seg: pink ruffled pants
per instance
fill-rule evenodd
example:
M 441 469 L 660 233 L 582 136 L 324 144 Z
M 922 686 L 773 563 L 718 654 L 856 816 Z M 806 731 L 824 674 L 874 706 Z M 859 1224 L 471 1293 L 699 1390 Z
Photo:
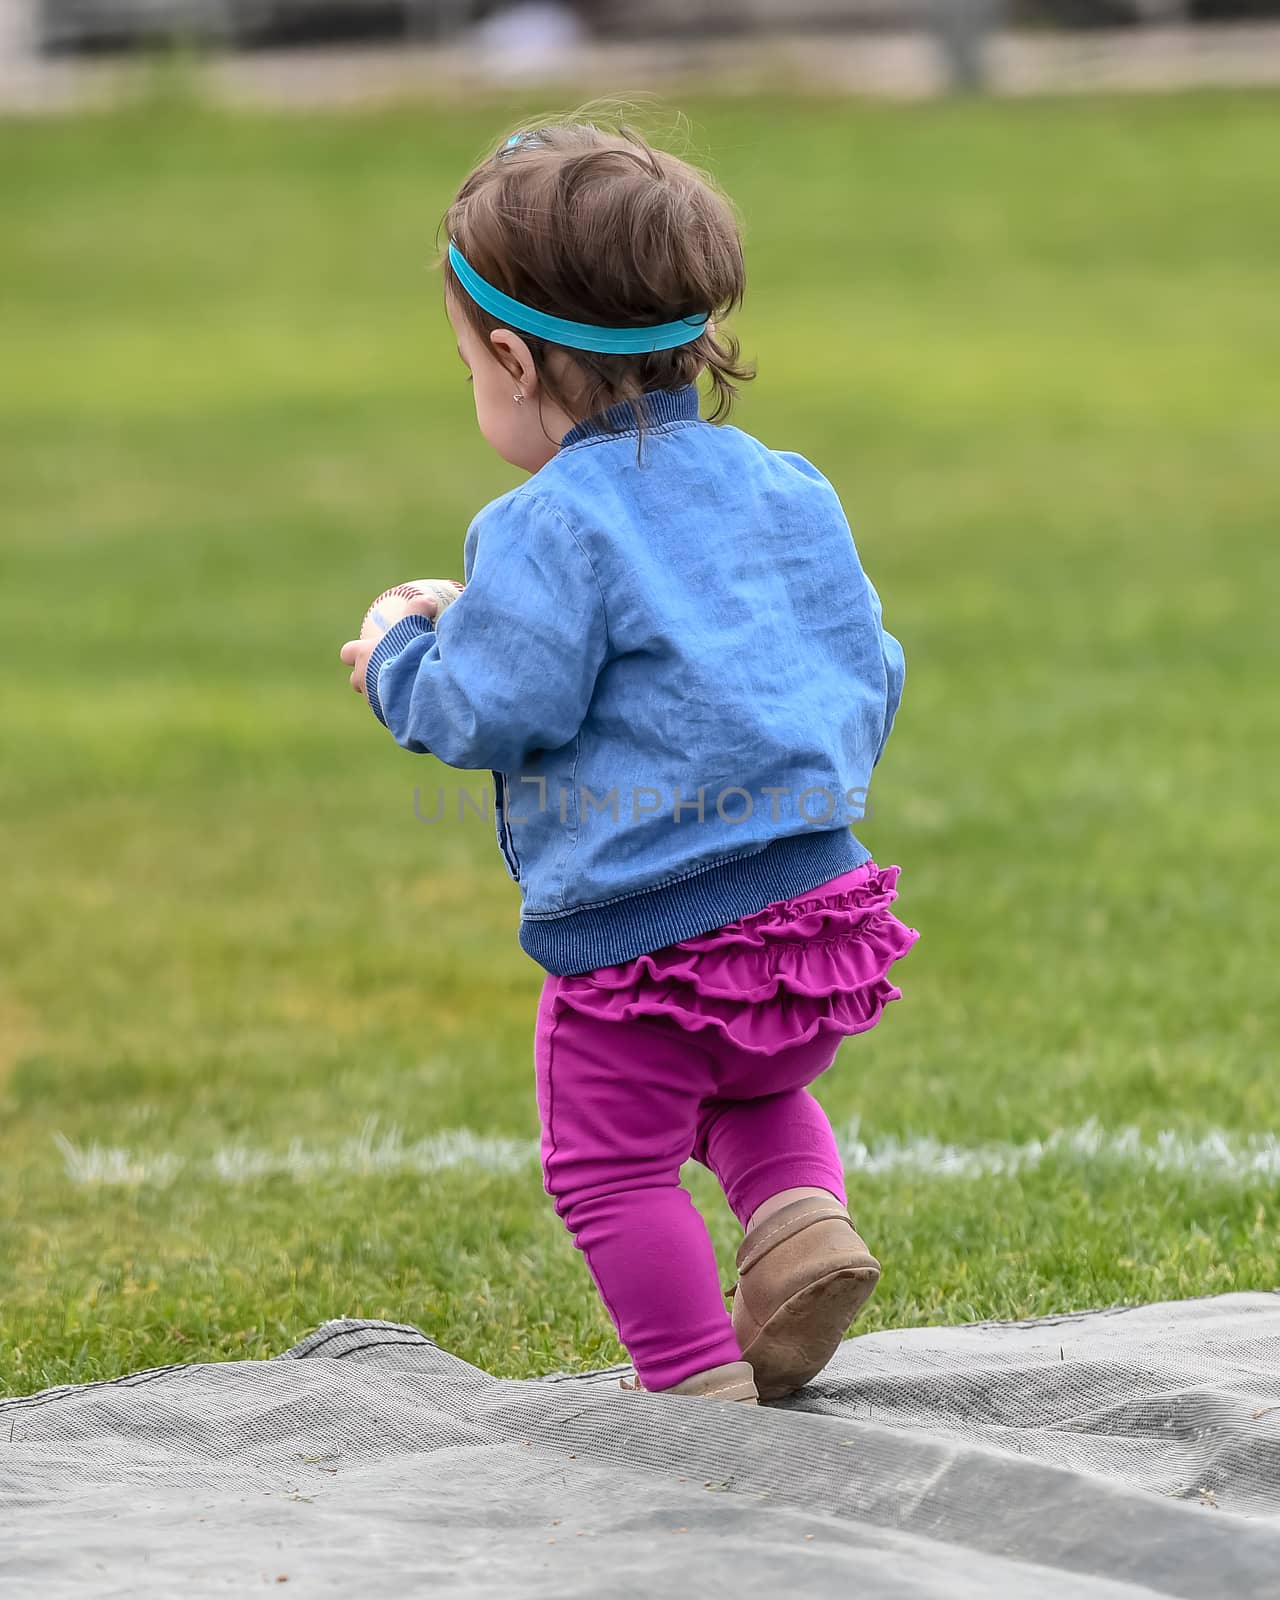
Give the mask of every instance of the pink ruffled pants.
M 846 1200 L 841 1159 L 829 1122 L 807 1087 L 832 1064 L 841 1038 L 874 1027 L 887 1003 L 902 996 L 885 974 L 920 936 L 890 912 L 900 869 L 867 863 L 819 888 L 717 930 L 623 964 L 569 977 L 546 976 L 537 1015 L 535 1057 L 544 1185 L 586 1261 L 601 1298 L 646 1390 L 666 1389 L 707 1368 L 741 1359 L 706 1226 L 680 1183 L 680 1168 L 691 1158 L 710 1168 L 742 1226 L 764 1200 L 784 1189 L 813 1186 Z

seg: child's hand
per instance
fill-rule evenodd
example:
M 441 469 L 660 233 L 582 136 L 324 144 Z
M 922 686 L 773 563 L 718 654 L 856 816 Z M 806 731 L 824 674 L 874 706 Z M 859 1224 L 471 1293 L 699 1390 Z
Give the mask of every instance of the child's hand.
M 369 658 L 388 627 L 405 615 L 416 614 L 433 621 L 440 608 L 439 602 L 433 595 L 410 593 L 410 586 L 403 586 L 379 596 L 365 614 L 360 637 L 346 642 L 340 650 L 340 660 L 353 668 L 350 679 L 352 689 L 362 695 L 366 693 L 366 674 Z
M 350 683 L 353 690 L 363 695 L 366 691 L 365 679 L 369 659 L 378 641 L 377 639 L 357 639 L 349 641 L 342 646 L 340 653 L 340 660 L 353 668 L 350 677 Z

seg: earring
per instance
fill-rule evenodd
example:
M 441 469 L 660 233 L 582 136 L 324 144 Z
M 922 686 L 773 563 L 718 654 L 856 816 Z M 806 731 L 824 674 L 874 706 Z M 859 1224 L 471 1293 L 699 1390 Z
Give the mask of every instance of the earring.
M 513 396 L 514 402 L 518 405 L 524 403 L 525 397 L 522 392 L 516 392 Z

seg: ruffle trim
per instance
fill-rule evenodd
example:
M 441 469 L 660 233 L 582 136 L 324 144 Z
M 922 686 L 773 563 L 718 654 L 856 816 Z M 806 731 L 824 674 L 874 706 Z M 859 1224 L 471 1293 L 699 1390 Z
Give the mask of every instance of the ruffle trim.
M 768 1054 L 827 1032 L 849 1035 L 874 1027 L 886 1004 L 903 996 L 886 974 L 920 937 L 888 908 L 897 897 L 898 865 L 880 868 L 868 862 L 864 881 L 826 895 L 819 890 L 774 905 L 711 932 L 618 965 L 560 979 L 556 1003 L 598 1019 L 624 1021 L 639 1017 L 665 1017 L 692 1033 L 712 1027 L 748 1053 Z

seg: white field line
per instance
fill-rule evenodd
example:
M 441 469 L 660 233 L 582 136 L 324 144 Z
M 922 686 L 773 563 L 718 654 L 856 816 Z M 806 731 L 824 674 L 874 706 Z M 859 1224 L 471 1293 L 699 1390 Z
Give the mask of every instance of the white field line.
M 840 1142 L 846 1169 L 851 1175 L 894 1175 L 971 1180 L 1023 1174 L 1053 1161 L 1206 1178 L 1232 1184 L 1280 1181 L 1280 1134 L 1243 1135 L 1215 1129 L 1196 1135 L 1167 1131 L 1146 1135 L 1134 1127 L 1110 1131 L 1093 1121 L 1024 1143 L 997 1142 L 968 1146 L 943 1143 L 932 1136 L 861 1138 L 857 1121 L 846 1130 Z M 80 1147 L 61 1134 L 54 1135 L 69 1180 L 81 1186 L 169 1186 L 180 1176 L 243 1185 L 279 1175 L 302 1183 L 328 1175 L 431 1174 L 462 1168 L 487 1173 L 515 1173 L 535 1166 L 538 1141 L 488 1136 L 465 1129 L 447 1130 L 407 1143 L 396 1126 L 379 1134 L 376 1118 L 370 1118 L 358 1135 L 331 1146 L 308 1146 L 296 1138 L 283 1150 L 236 1144 L 221 1146 L 204 1158 L 107 1146 L 94 1142 Z

